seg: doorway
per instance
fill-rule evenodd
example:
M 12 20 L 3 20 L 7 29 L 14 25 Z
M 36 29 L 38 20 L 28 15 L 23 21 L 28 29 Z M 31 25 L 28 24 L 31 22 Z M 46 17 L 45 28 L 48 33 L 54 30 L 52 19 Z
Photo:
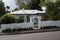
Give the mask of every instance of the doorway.
M 37 29 L 38 29 L 38 18 L 34 18 L 34 28 Z

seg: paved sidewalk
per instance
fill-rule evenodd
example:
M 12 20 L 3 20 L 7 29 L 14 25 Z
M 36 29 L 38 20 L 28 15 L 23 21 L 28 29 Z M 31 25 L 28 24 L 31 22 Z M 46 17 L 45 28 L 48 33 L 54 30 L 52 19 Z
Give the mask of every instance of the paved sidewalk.
M 60 31 L 55 31 L 57 32 L 51 32 L 39 33 L 34 33 L 28 34 L 24 34 L 12 35 L 0 35 L 0 40 L 60 40 Z

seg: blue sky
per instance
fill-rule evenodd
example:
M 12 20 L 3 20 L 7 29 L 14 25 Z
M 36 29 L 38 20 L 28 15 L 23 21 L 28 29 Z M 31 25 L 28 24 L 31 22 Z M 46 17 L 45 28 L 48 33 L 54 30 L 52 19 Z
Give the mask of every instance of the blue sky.
M 14 0 L 3 0 L 3 2 L 4 2 L 6 6 L 10 6 L 10 10 L 12 10 L 16 8 L 16 2 L 15 4 Z

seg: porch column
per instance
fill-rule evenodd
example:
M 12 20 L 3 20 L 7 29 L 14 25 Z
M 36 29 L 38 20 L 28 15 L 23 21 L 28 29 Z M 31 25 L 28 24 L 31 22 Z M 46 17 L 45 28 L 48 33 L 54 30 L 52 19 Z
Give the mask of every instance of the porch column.
M 38 16 L 38 22 L 41 22 L 41 17 L 42 19 L 41 15 L 39 18 Z
M 38 17 L 38 27 L 41 28 L 41 20 L 42 16 Z
M 24 22 L 27 22 L 27 15 L 25 15 L 24 18 Z
M 32 22 L 32 17 L 30 17 L 30 22 Z

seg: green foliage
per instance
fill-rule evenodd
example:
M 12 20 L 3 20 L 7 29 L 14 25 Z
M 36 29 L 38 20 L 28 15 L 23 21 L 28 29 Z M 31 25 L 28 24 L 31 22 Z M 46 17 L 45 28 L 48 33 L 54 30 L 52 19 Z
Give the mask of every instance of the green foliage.
M 41 27 L 41 29 L 53 29 L 58 28 L 60 27 L 54 26 L 44 26 L 46 27 Z
M 29 8 L 32 9 L 42 10 L 40 4 L 39 6 L 40 0 L 34 0 L 29 3 Z
M 19 9 L 23 9 L 21 8 L 28 9 L 33 9 L 33 10 L 37 9 L 38 10 L 42 10 L 40 3 L 40 0 L 16 0 L 16 4 L 19 5 Z M 42 4 L 42 1 L 41 2 Z M 25 2 L 26 2 L 26 3 L 25 4 Z
M 10 30 L 13 32 L 16 32 L 16 28 Z
M 15 0 L 17 5 L 20 5 L 21 3 L 25 3 L 26 4 L 30 3 L 31 0 Z M 26 3 L 25 3 L 26 2 Z
M 42 7 L 47 5 L 44 4 L 50 1 L 54 1 L 52 0 L 40 0 L 40 4 L 38 4 Z
M 49 17 L 50 20 L 60 20 L 60 1 L 54 1 L 56 2 L 50 1 L 49 0 L 46 4 L 46 12 Z
M 11 30 L 12 29 L 8 28 L 4 30 L 2 30 L 2 32 L 7 33 L 7 32 L 11 32 Z
M 20 9 L 24 9 L 22 8 L 26 9 L 29 9 L 28 3 L 32 0 L 16 0 L 16 3 L 19 7 L 18 11 Z
M 8 9 L 10 9 L 10 7 L 8 6 L 5 7 Z
M 0 21 L 1 24 L 5 24 L 14 23 L 16 22 L 16 20 L 15 16 L 8 14 L 4 14 L 6 15 L 1 16 Z
M 4 29 L 1 31 L 5 33 L 12 32 L 19 32 L 24 31 L 33 30 L 33 28 L 31 27 L 27 28 L 15 28 L 11 29 L 11 28 Z
M 6 6 L 6 13 L 10 13 L 9 9 L 11 8 L 8 6 Z
M 1 0 L 0 3 L 0 17 L 6 13 L 5 6 L 4 8 L 4 4 Z
M 21 9 L 25 8 L 23 9 L 29 9 L 29 6 L 27 4 L 21 3 L 23 4 L 20 4 L 19 8 Z
M 24 22 L 24 19 L 18 18 L 17 21 L 17 23 L 21 23 Z
M 40 0 L 40 4 L 38 5 L 42 6 L 40 7 L 45 6 L 45 0 Z

